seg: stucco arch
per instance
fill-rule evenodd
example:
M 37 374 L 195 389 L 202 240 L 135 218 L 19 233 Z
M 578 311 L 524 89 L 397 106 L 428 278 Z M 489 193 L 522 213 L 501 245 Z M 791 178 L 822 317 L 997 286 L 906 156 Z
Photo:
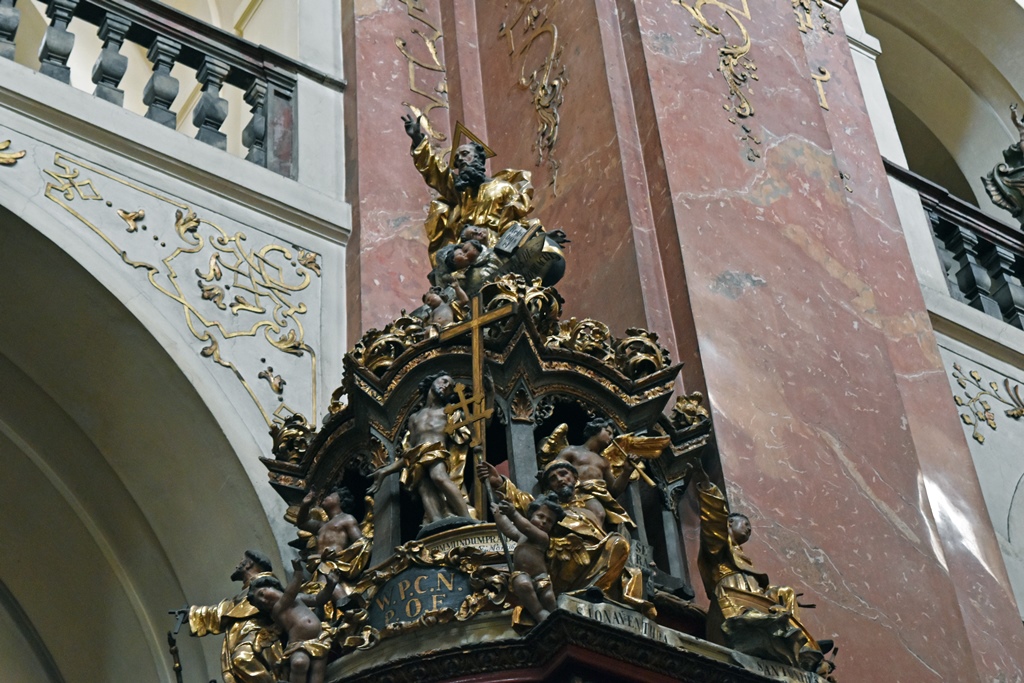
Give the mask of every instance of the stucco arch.
M 968 4 L 955 0 L 908 0 L 898 3 L 887 3 L 882 0 L 860 0 L 866 30 L 880 41 L 882 52 L 877 63 L 911 169 L 941 184 L 952 184 L 950 190 L 995 216 L 1007 217 L 989 201 L 979 178 L 1002 160 L 1001 151 L 1018 137 L 1009 120 L 1008 104 L 1021 101 L 1024 88 L 1021 66 L 1021 37 L 1024 33 L 1024 9 L 1012 0 L 975 0 Z M 960 177 L 967 179 L 970 193 L 960 185 Z
M 0 396 L 0 516 L 0 576 L 66 681 L 174 680 L 164 634 L 172 622 L 166 611 L 185 602 L 208 603 L 232 594 L 235 589 L 227 577 L 245 547 L 255 547 L 279 557 L 269 516 L 240 457 L 259 451 L 250 433 L 230 428 L 231 405 L 189 364 L 140 299 L 114 273 L 88 272 L 89 255 L 68 239 L 59 247 L 42 233 L 55 231 L 53 219 L 0 183 L 0 203 L 17 210 L 0 209 L 0 291 L 4 292 L 4 324 L 0 329 L 0 374 L 5 390 Z M 196 641 L 182 634 L 182 658 L 188 678 L 205 681 L 217 676 L 218 637 Z M 7 608 L 5 623 L 18 623 Z

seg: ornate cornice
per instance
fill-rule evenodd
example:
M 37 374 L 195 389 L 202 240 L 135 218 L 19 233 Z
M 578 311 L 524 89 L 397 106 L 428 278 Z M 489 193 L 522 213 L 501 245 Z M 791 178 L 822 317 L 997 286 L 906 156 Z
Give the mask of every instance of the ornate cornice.
M 386 663 L 343 676 L 344 658 L 330 667 L 327 679 L 332 682 L 361 683 L 423 683 L 473 677 L 477 680 L 487 680 L 490 674 L 517 671 L 525 675 L 529 672 L 530 680 L 569 680 L 570 674 L 600 674 L 603 680 L 672 680 L 690 683 L 761 683 L 772 680 L 737 666 L 663 643 L 565 611 L 559 610 L 522 638 L 453 647 L 449 649 L 427 648 L 422 640 L 405 656 L 392 659 Z

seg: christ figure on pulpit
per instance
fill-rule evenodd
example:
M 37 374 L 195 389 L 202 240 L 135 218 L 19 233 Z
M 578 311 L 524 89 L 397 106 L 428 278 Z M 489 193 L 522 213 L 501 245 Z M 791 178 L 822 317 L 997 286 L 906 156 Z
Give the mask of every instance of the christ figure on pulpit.
M 454 398 L 454 381 L 448 373 L 441 372 L 427 377 L 419 384 L 424 405 L 409 416 L 402 454 L 391 463 L 380 468 L 373 473 L 373 483 L 369 491 L 371 495 L 377 491 L 385 478 L 397 472 L 401 472 L 401 482 L 406 489 L 420 498 L 424 509 L 424 525 L 449 517 L 473 518 L 462 483 L 471 431 L 465 426 L 454 429 L 450 435 L 445 431 L 448 424 L 462 421 L 461 410 L 446 414 L 445 408 Z

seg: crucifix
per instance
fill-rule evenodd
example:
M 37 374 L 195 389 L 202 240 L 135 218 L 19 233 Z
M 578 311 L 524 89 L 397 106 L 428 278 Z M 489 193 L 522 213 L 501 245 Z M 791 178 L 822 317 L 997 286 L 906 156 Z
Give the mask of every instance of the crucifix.
M 481 296 L 477 295 L 472 298 L 471 318 L 457 325 L 452 325 L 443 330 L 440 337 L 440 341 L 448 341 L 468 332 L 471 334 L 472 370 L 473 391 L 472 398 L 466 398 L 464 385 L 458 384 L 454 389 L 460 401 L 445 407 L 445 412 L 450 415 L 457 410 L 463 410 L 465 416 L 462 421 L 449 424 L 446 428 L 446 433 L 451 434 L 463 426 L 472 426 L 473 437 L 470 444 L 475 454 L 474 470 L 477 463 L 486 461 L 485 421 L 493 412 L 493 408 L 487 408 L 483 380 L 484 365 L 483 326 L 513 315 L 516 309 L 514 303 L 486 313 L 482 312 Z M 486 514 L 483 484 L 477 483 L 474 492 L 474 506 L 482 520 Z

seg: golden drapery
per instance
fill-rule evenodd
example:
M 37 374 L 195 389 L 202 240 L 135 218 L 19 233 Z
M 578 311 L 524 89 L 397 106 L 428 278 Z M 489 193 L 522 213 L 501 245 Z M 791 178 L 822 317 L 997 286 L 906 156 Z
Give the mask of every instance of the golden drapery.
M 427 185 L 441 195 L 431 202 L 425 224 L 428 242 L 428 251 L 432 265 L 436 265 L 436 252 L 445 245 L 459 242 L 460 231 L 466 225 L 477 225 L 489 227 L 496 236 L 500 236 L 512 222 L 521 221 L 532 209 L 533 190 L 530 171 L 521 170 L 504 170 L 497 173 L 475 191 L 467 190 L 461 192 L 455 189 L 453 178 L 446 163 L 436 155 L 425 138 L 412 152 L 414 163 Z
M 273 672 L 282 656 L 278 632 L 269 619 L 247 601 L 247 589 L 233 599 L 227 599 L 214 606 L 192 606 L 189 610 L 189 626 L 193 636 L 202 636 L 210 634 L 225 634 L 221 655 L 222 672 L 225 683 L 276 683 L 277 679 Z M 270 576 L 270 573 L 263 573 L 258 576 Z

